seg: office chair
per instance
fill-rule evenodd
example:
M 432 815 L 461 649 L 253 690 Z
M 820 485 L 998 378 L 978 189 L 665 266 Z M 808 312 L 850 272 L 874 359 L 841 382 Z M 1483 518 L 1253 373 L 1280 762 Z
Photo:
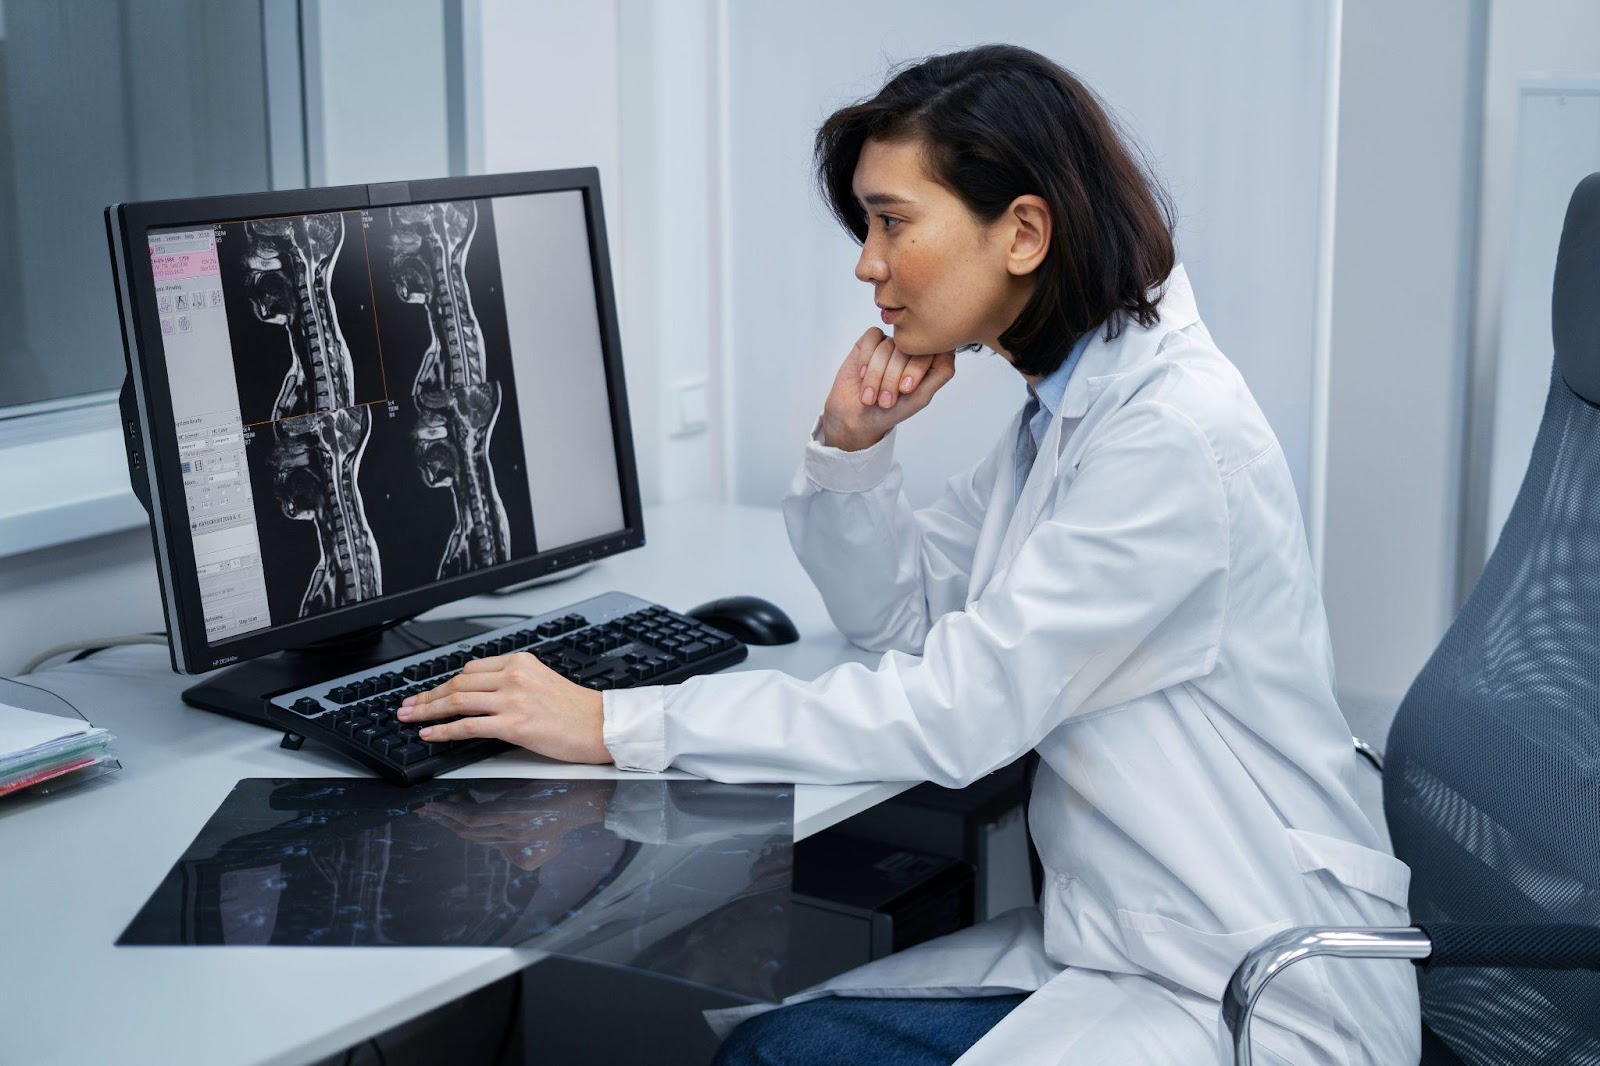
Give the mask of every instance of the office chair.
M 1264 987 L 1287 965 L 1314 956 L 1411 959 L 1418 965 L 1423 1019 L 1423 1066 L 1523 1066 L 1600 1064 L 1600 961 L 1600 172 L 1583 179 L 1571 198 L 1560 241 L 1553 295 L 1555 358 L 1549 394 L 1527 473 L 1499 541 L 1468 601 L 1403 700 L 1390 732 L 1383 775 L 1385 811 L 1397 855 L 1411 866 L 1411 928 L 1293 929 L 1273 937 L 1244 957 L 1225 994 L 1222 1014 L 1237 1065 L 1250 1066 L 1249 1020 Z

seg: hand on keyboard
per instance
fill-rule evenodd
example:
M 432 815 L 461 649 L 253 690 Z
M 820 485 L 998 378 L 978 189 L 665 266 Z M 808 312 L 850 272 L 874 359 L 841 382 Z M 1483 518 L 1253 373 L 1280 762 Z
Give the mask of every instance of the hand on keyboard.
M 603 744 L 601 693 L 616 688 L 673 684 L 743 662 L 748 649 L 731 636 L 705 624 L 633 596 L 615 590 L 481 634 L 480 641 L 432 648 L 274 695 L 266 706 L 268 719 L 286 730 L 296 746 L 308 739 L 335 750 L 397 784 L 410 785 L 501 752 L 511 743 L 570 761 L 610 762 Z M 414 716 L 396 718 L 402 701 L 417 709 Z M 419 727 L 439 729 L 442 736 L 420 737 Z M 468 665 L 460 682 L 451 677 Z
M 431 743 L 481 737 L 497 738 L 561 761 L 577 763 L 605 763 L 613 761 L 603 742 L 603 693 L 567 680 L 530 653 L 521 652 L 468 661 L 453 678 L 433 689 L 404 699 L 397 714 L 401 721 L 412 724 L 433 723 L 422 730 L 422 739 Z

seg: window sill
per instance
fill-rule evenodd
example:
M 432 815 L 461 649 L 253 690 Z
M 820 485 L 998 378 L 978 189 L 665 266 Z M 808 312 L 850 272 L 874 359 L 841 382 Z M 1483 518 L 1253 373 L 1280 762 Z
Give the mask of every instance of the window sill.
M 130 489 L 116 403 L 104 401 L 69 411 L 54 412 L 0 421 L 0 558 L 146 525 L 149 520 Z

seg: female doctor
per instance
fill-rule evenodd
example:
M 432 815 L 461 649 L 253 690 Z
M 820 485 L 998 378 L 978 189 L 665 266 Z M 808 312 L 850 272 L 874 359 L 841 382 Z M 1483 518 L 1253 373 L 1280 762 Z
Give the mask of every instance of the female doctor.
M 843 361 L 784 507 L 792 543 L 840 629 L 858 645 L 886 652 L 876 668 L 846 664 L 808 683 L 770 670 L 706 676 L 679 685 L 597 693 L 568 682 L 525 653 L 481 660 L 401 710 L 411 722 L 465 715 L 424 732 L 430 740 L 494 735 L 556 758 L 654 771 L 672 766 L 721 781 L 843 782 L 918 778 L 958 788 L 1034 749 L 1040 756 L 1029 821 L 1046 873 L 1040 904 L 859 968 L 739 1026 L 722 1048 L 722 1063 L 966 1063 L 1188 1066 L 1217 1060 L 1219 997 L 1246 950 L 1289 925 L 1405 925 L 1408 869 L 1388 854 L 1351 793 L 1358 764 L 1334 692 L 1329 636 L 1285 456 L 1240 375 L 1211 340 L 1173 246 L 1166 202 L 1091 91 L 1050 60 L 1020 47 L 988 46 L 929 59 L 896 75 L 874 98 L 831 115 L 817 135 L 818 178 L 834 212 L 863 246 L 857 266 L 893 335 L 868 329 Z M 1394 1066 L 1418 1060 L 1417 988 L 1406 963 L 1305 962 L 1276 980 L 1253 1026 L 1258 1060 L 1309 1066 Z M 952 479 L 936 505 L 913 511 L 902 494 L 893 431 L 954 379 L 954 351 L 980 344 L 1010 360 L 1026 383 L 1026 402 L 976 467 Z

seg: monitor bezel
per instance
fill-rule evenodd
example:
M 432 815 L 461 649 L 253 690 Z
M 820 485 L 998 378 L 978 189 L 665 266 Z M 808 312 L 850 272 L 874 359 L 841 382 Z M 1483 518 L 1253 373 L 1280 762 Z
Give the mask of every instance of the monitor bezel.
M 133 449 L 142 443 L 153 538 L 175 671 L 195 673 L 380 627 L 454 601 L 519 583 L 644 545 L 644 527 L 598 168 L 581 168 L 116 204 L 107 209 L 128 373 L 133 384 L 139 425 L 127 427 Z M 397 205 L 571 191 L 582 192 L 625 525 L 619 531 L 302 619 L 277 624 L 212 644 L 207 639 L 183 484 L 148 239 L 150 231 L 211 225 L 244 219 L 357 210 Z M 138 489 L 142 472 L 130 463 L 130 477 Z

